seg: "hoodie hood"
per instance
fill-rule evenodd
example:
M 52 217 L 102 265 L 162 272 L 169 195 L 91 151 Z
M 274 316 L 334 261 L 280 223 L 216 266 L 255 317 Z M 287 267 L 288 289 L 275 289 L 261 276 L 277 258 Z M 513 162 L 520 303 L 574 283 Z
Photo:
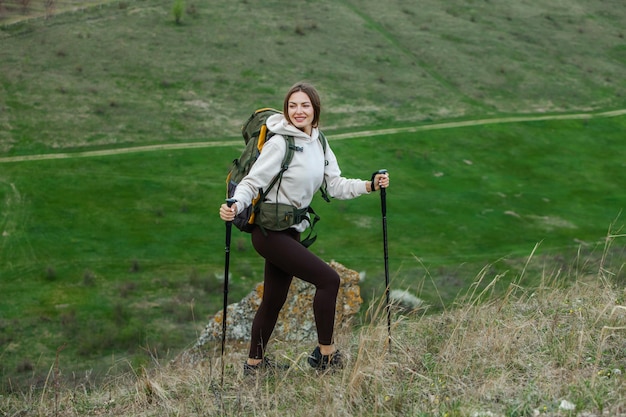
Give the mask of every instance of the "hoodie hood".
M 317 140 L 319 134 L 317 128 L 313 128 L 310 136 L 304 132 L 289 123 L 283 114 L 276 114 L 271 116 L 267 119 L 266 124 L 268 128 L 271 132 L 285 136 L 292 136 L 295 138 L 307 141 L 312 141 Z

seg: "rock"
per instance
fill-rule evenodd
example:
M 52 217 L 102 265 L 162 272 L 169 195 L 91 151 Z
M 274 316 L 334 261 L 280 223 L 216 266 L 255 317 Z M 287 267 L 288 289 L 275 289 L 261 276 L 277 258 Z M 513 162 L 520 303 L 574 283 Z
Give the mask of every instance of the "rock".
M 404 313 L 412 313 L 424 307 L 424 303 L 421 299 L 414 295 L 410 293 L 408 289 L 406 290 L 391 290 L 389 296 L 390 302 L 394 308 Z
M 283 340 L 296 341 L 316 341 L 317 337 L 312 308 L 312 302 L 315 290 L 314 286 L 296 278 L 292 282 L 287 301 L 281 311 L 272 337 Z M 359 284 L 359 273 L 348 268 L 332 260 L 329 264 L 340 275 L 341 283 L 338 294 L 335 321 L 335 330 L 350 327 L 352 318 L 358 313 L 362 302 Z M 228 341 L 248 341 L 252 322 L 256 311 L 260 305 L 263 292 L 263 283 L 259 283 L 252 292 L 239 302 L 227 306 L 227 330 L 226 335 Z M 194 349 L 201 350 L 206 344 L 221 341 L 223 313 L 220 309 L 209 322 L 195 344 Z
M 560 409 L 568 411 L 573 411 L 576 409 L 576 405 L 566 400 L 562 400 L 559 406 L 559 410 Z

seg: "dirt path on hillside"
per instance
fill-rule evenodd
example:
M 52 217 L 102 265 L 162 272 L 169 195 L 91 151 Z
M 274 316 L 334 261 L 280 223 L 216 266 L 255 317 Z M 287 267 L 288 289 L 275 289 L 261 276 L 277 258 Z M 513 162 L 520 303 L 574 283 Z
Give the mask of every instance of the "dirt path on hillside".
M 332 135 L 332 141 L 402 133 L 411 133 L 420 131 L 445 129 L 472 126 L 507 123 L 529 122 L 534 121 L 586 119 L 626 115 L 626 109 L 597 113 L 584 113 L 557 115 L 533 116 L 518 116 L 488 119 L 481 119 L 453 122 L 448 122 L 400 128 L 373 130 Z M 68 153 L 63 153 L 17 156 L 0 158 L 0 163 L 18 162 L 44 160 L 103 156 L 141 152 L 147 152 L 168 150 L 234 146 L 241 146 L 241 141 L 237 140 L 228 141 L 198 142 L 141 146 L 126 148 Z

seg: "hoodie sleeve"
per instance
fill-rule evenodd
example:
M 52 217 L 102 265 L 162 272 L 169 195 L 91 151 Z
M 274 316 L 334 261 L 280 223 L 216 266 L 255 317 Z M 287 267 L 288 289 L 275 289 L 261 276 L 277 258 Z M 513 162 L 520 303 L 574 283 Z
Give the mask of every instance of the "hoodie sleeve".
M 327 190 L 330 196 L 342 200 L 355 198 L 361 195 L 368 193 L 366 187 L 367 181 L 359 179 L 349 179 L 341 176 L 341 171 L 334 153 L 327 143 L 326 153 L 326 157 L 328 164 L 325 168 L 325 179 L 327 186 Z
M 237 202 L 237 208 L 239 213 L 249 206 L 258 193 L 260 189 L 266 189 L 269 184 L 274 177 L 280 170 L 281 165 L 286 149 L 286 141 L 279 135 L 275 135 L 273 138 L 265 143 L 259 157 L 250 170 L 250 171 L 241 181 L 237 186 L 233 197 Z

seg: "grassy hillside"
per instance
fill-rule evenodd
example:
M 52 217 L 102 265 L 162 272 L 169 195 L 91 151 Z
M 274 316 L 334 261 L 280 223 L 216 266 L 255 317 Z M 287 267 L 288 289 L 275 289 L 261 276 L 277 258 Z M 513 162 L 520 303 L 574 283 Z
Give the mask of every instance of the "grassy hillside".
M 350 359 L 344 370 L 321 375 L 309 370 L 305 360 L 311 346 L 300 343 L 273 342 L 271 353 L 279 362 L 290 366 L 287 371 L 244 377 L 241 372 L 244 351 L 229 345 L 223 369 L 216 350 L 200 363 L 165 363 L 154 355 L 152 364 L 140 371 L 109 379 L 102 388 L 95 386 L 90 374 L 75 375 L 72 385 L 60 382 L 64 368 L 63 359 L 53 364 L 42 393 L 32 389 L 20 395 L 0 396 L 0 408 L 6 415 L 109 416 L 161 416 L 165 415 L 210 416 L 236 415 L 241 416 L 395 416 L 399 415 L 464 417 L 521 416 L 567 417 L 580 416 L 623 416 L 626 356 L 623 348 L 624 290 L 613 287 L 610 276 L 613 271 L 600 264 L 600 268 L 588 274 L 545 275 L 542 283 L 532 289 L 513 284 L 505 297 L 492 298 L 479 291 L 468 291 L 455 308 L 436 315 L 408 314 L 393 323 L 391 347 L 386 344 L 387 330 L 376 304 L 371 305 L 372 323 L 352 333 L 338 335 L 338 339 Z
M 310 79 L 320 88 L 325 106 L 323 124 L 328 130 L 513 113 L 567 112 L 625 107 L 626 49 L 623 42 L 626 12 L 619 1 L 577 0 L 563 5 L 549 1 L 497 3 L 464 0 L 419 2 L 339 1 L 296 2 L 266 1 L 261 8 L 242 1 L 187 2 L 187 12 L 178 26 L 171 13 L 173 1 L 130 1 L 109 3 L 102 7 L 62 13 L 64 0 L 59 0 L 53 18 L 0 25 L 2 48 L 0 52 L 0 151 L 10 155 L 65 149 L 213 139 L 236 136 L 241 122 L 256 106 L 280 105 L 283 92 L 297 79 Z
M 3 209 L 1 304 L 2 369 L 5 388 L 27 384 L 43 385 L 57 348 L 64 347 L 61 357 L 70 372 L 88 372 L 95 381 L 120 366 L 114 358 L 127 358 L 133 368 L 145 367 L 153 354 L 166 358 L 192 343 L 208 317 L 220 309 L 223 291 L 218 278 L 223 271 L 224 227 L 215 213 L 224 196 L 223 172 L 236 147 L 225 147 L 3 163 L 1 185 Z M 545 274 L 586 275 L 596 264 L 575 260 L 581 256 L 598 256 L 608 235 L 619 235 L 624 225 L 619 213 L 626 205 L 626 197 L 620 190 L 623 180 L 624 148 L 620 146 L 626 117 L 568 121 L 549 121 L 423 131 L 419 134 L 389 134 L 371 139 L 338 140 L 332 143 L 347 176 L 368 176 L 374 168 L 363 168 L 363 160 L 373 167 L 389 166 L 395 182 L 388 192 L 388 213 L 390 264 L 393 288 L 408 288 L 426 301 L 434 312 L 450 306 L 481 275 L 487 280 L 499 277 L 494 289 L 498 294 L 526 270 L 521 286 L 537 286 Z M 367 303 L 380 295 L 384 284 L 379 199 L 377 194 L 352 201 L 314 202 L 322 218 L 318 230 L 320 237 L 312 249 L 326 259 L 334 259 L 367 275 L 361 287 Z M 235 232 L 231 257 L 230 300 L 238 300 L 261 278 L 262 262 L 252 249 L 247 235 Z M 614 271 L 614 282 L 623 286 L 624 245 L 620 240 L 606 256 L 606 265 Z M 525 267 L 525 258 L 535 251 L 541 261 Z M 384 152 L 370 144 L 387 141 Z
M 324 106 L 322 123 L 346 176 L 367 178 L 380 167 L 391 170 L 393 181 L 388 198 L 389 241 L 393 287 L 410 289 L 428 302 L 434 321 L 444 320 L 451 306 L 474 307 L 457 295 L 489 285 L 499 295 L 513 284 L 536 288 L 548 275 L 564 285 L 601 268 L 612 272 L 597 318 L 623 304 L 623 296 L 610 285 L 624 286 L 624 244 L 619 238 L 605 253 L 605 238 L 622 235 L 626 150 L 623 145 L 626 117 L 602 117 L 603 112 L 626 107 L 625 9 L 616 1 L 537 2 L 508 4 L 477 1 L 425 2 L 334 1 L 264 2 L 262 8 L 247 1 L 187 2 L 182 24 L 173 23 L 172 2 L 144 0 L 109 3 L 73 9 L 79 3 L 59 0 L 51 18 L 23 19 L 29 14 L 7 7 L 0 14 L 0 294 L 0 368 L 3 392 L 49 387 L 51 366 L 59 359 L 65 377 L 93 389 L 102 378 L 122 370 L 149 368 L 155 356 L 167 359 L 192 342 L 208 316 L 220 309 L 224 224 L 217 219 L 217 208 L 224 196 L 223 174 L 241 147 L 239 125 L 256 106 L 281 106 L 283 92 L 297 79 L 308 79 L 320 88 Z M 361 289 L 368 303 L 381 294 L 383 280 L 379 197 L 375 195 L 348 202 L 314 203 L 322 218 L 314 251 L 367 274 Z M 242 297 L 261 276 L 261 262 L 244 235 L 234 235 L 231 299 Z M 480 124 L 450 127 L 445 123 L 523 115 L 531 117 L 582 113 L 573 119 Z M 220 145 L 95 156 L 79 152 L 204 142 Z M 409 335 L 431 331 L 428 323 L 411 321 L 399 344 L 406 347 L 419 343 Z M 376 403 L 364 392 L 364 404 L 406 411 L 406 403 Z M 19 161 L 16 157 L 66 153 L 70 158 Z M 620 383 L 599 394 L 615 408 Z M 398 383 L 407 388 L 424 370 L 411 368 Z M 624 369 L 623 357 L 587 370 Z M 540 407 L 540 387 L 526 391 L 528 403 Z M 369 368 L 355 368 L 332 383 L 340 384 Z M 431 345 L 415 353 L 427 368 Z M 437 368 L 441 375 L 456 375 L 463 384 L 459 369 Z M 466 378 L 487 378 L 492 368 Z M 507 415 L 529 415 L 517 410 L 514 403 Z M 433 384 L 439 374 L 426 374 Z M 537 261 L 525 264 L 532 252 Z M 490 332 L 487 324 L 475 332 Z M 444 329 L 434 338 L 446 339 Z

